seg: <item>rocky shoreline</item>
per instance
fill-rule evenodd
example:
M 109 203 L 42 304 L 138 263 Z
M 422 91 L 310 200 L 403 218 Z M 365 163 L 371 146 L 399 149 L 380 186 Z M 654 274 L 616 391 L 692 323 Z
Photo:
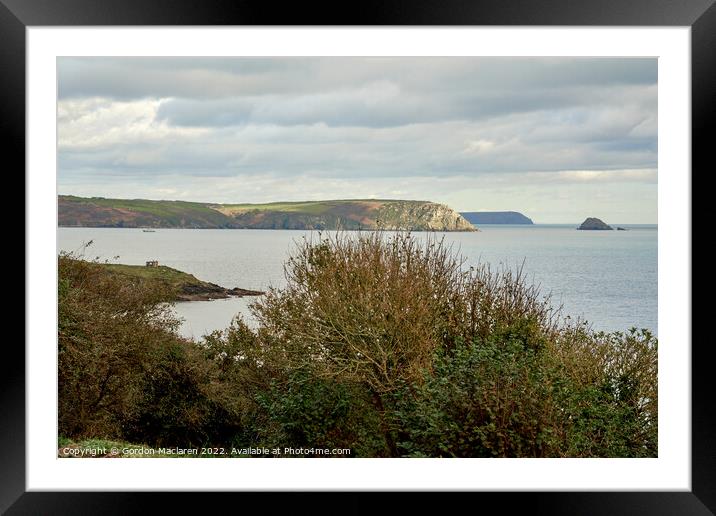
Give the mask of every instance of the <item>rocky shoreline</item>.
M 176 297 L 175 301 L 205 301 L 219 299 L 225 299 L 231 297 L 258 296 L 264 294 L 264 292 L 236 287 L 228 289 L 212 283 L 204 282 L 204 284 L 185 284 L 180 287 L 180 291 Z

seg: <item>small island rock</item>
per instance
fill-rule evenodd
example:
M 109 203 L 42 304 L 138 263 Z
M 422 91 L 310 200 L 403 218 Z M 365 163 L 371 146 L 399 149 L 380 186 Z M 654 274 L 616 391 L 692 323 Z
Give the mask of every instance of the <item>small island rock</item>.
M 613 230 L 613 228 L 605 223 L 601 220 L 593 217 L 589 217 L 576 229 L 581 230 Z

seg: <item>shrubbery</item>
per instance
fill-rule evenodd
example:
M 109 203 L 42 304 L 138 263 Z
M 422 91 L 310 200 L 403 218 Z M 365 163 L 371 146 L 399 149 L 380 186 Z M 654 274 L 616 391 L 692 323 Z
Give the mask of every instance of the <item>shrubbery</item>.
M 76 438 L 97 437 L 130 439 L 160 445 L 176 445 L 203 444 L 221 434 L 234 433 L 235 403 L 225 392 L 226 386 L 215 383 L 219 373 L 216 363 L 205 359 L 203 351 L 194 344 L 178 337 L 175 331 L 179 322 L 171 314 L 166 303 L 170 295 L 163 287 L 147 282 L 128 282 L 117 275 L 110 275 L 97 264 L 79 260 L 66 254 L 59 257 L 58 370 L 59 435 Z
M 536 457 L 554 455 L 558 448 L 553 435 L 557 409 L 553 395 L 552 371 L 542 353 L 526 347 L 522 341 L 512 338 L 506 339 L 492 338 L 486 341 L 461 342 L 451 351 L 436 351 L 433 371 L 425 374 L 422 382 L 411 385 L 398 394 L 395 417 L 406 436 L 399 446 L 406 454 L 420 456 L 484 457 L 497 456 Z
M 609 334 L 594 333 L 583 324 L 565 324 L 547 299 L 525 281 L 520 271 L 492 270 L 486 266 L 466 269 L 452 249 L 433 239 L 419 240 L 409 234 L 347 233 L 301 242 L 286 266 L 287 287 L 271 290 L 252 306 L 259 328 L 252 330 L 238 318 L 227 331 L 213 333 L 199 343 L 186 342 L 175 334 L 176 323 L 162 307 L 163 294 L 149 285 L 119 285 L 86 262 L 60 256 L 60 429 L 64 436 L 99 436 L 184 446 L 193 443 L 246 446 L 351 448 L 354 456 L 560 457 L 657 456 L 657 340 L 647 331 Z

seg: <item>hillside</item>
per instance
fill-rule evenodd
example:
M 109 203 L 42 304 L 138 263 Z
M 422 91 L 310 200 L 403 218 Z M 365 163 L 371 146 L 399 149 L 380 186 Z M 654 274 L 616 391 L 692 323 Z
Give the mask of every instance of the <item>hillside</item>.
M 499 211 L 497 212 L 461 212 L 461 215 L 467 220 L 473 224 L 524 224 L 529 225 L 534 224 L 532 220 L 519 212 L 509 211 Z
M 235 296 L 239 297 L 260 295 L 264 292 L 242 289 L 237 287 L 229 289 L 212 283 L 200 280 L 190 274 L 165 266 L 156 266 L 152 267 L 137 265 L 113 264 L 97 264 L 111 274 L 118 275 L 132 282 L 149 282 L 167 289 L 173 301 L 187 301 L 221 299 Z
M 399 229 L 418 231 L 475 231 L 475 227 L 459 214 L 447 206 L 427 201 L 383 200 L 336 200 L 255 204 L 219 204 L 160 200 L 86 198 L 71 196 L 58 196 L 58 224 L 64 227 L 193 228 L 214 229 L 218 228 L 239 229 L 297 229 L 301 230 L 342 229 L 352 230 Z

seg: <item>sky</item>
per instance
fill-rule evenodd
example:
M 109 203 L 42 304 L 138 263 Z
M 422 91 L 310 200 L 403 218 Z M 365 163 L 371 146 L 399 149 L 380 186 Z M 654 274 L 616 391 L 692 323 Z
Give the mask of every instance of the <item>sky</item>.
M 134 58 L 58 57 L 58 193 L 85 196 L 179 200 L 230 203 L 366 198 L 426 200 L 443 203 L 459 211 L 520 211 L 538 223 L 577 223 L 592 215 L 611 223 L 657 223 L 657 60 L 652 58 L 522 58 L 451 57 L 200 58 Z

